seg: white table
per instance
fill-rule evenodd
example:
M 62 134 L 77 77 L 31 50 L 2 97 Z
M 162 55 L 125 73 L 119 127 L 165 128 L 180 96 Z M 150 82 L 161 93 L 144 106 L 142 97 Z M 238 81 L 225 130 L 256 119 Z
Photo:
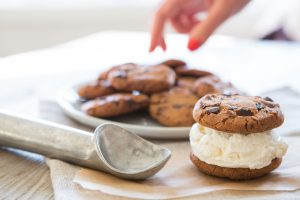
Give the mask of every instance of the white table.
M 298 78 L 300 70 L 300 44 L 254 41 L 217 36 L 210 39 L 206 45 L 199 51 L 191 53 L 186 50 L 186 37 L 178 35 L 170 35 L 167 39 L 169 52 L 165 53 L 158 51 L 153 54 L 147 52 L 149 40 L 148 34 L 144 33 L 120 32 L 104 32 L 71 42 L 54 48 L 25 53 L 0 59 L 0 109 L 8 110 L 12 112 L 39 117 L 39 100 L 44 99 L 54 99 L 58 90 L 65 85 L 72 84 L 88 79 L 95 78 L 100 71 L 111 65 L 123 62 L 155 63 L 161 60 L 175 57 L 184 59 L 194 66 L 212 71 L 231 81 L 242 89 L 252 94 L 257 94 L 270 89 L 283 86 L 289 86 L 300 91 L 300 79 Z M 1 150 L 0 171 L 0 192 L 2 197 L 13 198 L 23 197 L 40 199 L 53 198 L 53 193 L 49 176 L 49 171 L 45 165 L 42 157 L 29 155 L 17 154 Z

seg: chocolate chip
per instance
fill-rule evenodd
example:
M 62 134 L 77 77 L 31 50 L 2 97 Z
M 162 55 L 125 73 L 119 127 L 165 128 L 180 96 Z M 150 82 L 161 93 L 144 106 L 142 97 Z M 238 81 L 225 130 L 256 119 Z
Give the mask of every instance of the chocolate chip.
M 212 100 L 211 96 L 207 95 L 205 98 L 205 100 Z
M 98 100 L 106 100 L 108 98 L 104 96 L 100 96 L 102 97 L 97 97 Z
M 136 105 L 136 102 L 134 100 L 130 99 L 128 99 L 127 102 L 126 102 L 128 107 L 132 107 Z
M 210 107 L 206 109 L 206 111 L 209 115 L 211 113 L 218 114 L 220 111 L 220 107 Z
M 273 103 L 268 103 L 270 102 L 264 104 L 266 105 L 266 106 L 270 108 L 274 108 L 275 106 L 275 104 Z
M 256 103 L 256 107 L 258 111 L 259 111 L 265 108 L 265 106 L 264 105 L 260 103 Z
M 267 101 L 274 102 L 270 97 L 264 97 L 263 99 Z
M 201 102 L 200 103 L 200 108 L 203 109 L 208 106 L 206 106 L 206 105 Z
M 239 108 L 236 106 L 229 106 L 230 107 L 227 109 L 231 110 L 235 110 Z
M 253 116 L 253 114 L 251 110 L 245 109 L 243 108 L 241 109 L 236 112 L 238 114 L 236 115 L 243 116 Z
M 176 104 L 172 106 L 173 108 L 178 109 L 182 107 L 183 105 Z

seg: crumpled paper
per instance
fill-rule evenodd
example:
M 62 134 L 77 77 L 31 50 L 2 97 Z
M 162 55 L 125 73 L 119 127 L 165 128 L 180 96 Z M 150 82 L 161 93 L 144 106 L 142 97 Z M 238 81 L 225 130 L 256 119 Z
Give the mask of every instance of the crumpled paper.
M 232 181 L 227 179 L 217 178 L 203 174 L 193 165 L 189 159 L 190 148 L 188 142 L 181 142 L 165 145 L 166 147 L 171 149 L 173 154 L 170 160 L 164 168 L 157 174 L 148 180 L 136 182 L 117 178 L 107 174 L 89 169 L 81 168 L 75 175 L 73 181 L 86 189 L 93 190 L 97 190 L 108 194 L 141 199 L 165 199 L 183 197 L 202 194 L 214 191 L 229 190 L 237 190 L 268 191 L 272 190 L 289 191 L 295 190 L 300 188 L 300 153 L 300 137 L 288 137 L 290 138 L 285 138 L 289 144 L 288 153 L 284 158 L 281 166 L 277 169 L 268 175 L 258 179 L 246 181 Z

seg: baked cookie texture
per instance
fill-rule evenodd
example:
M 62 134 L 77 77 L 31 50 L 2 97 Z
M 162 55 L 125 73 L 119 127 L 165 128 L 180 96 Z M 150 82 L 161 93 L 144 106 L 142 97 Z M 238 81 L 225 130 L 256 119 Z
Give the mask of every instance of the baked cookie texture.
M 280 126 L 284 122 L 284 117 L 279 105 L 269 98 L 265 98 L 248 96 L 234 95 L 214 94 L 210 94 L 203 97 L 196 103 L 194 108 L 193 113 L 194 120 L 204 126 L 215 129 L 215 130 L 227 132 L 235 134 L 244 134 L 257 133 L 267 131 Z
M 78 93 L 78 94 L 81 98 L 88 99 L 94 99 L 94 98 L 110 94 L 114 93 L 115 91 L 112 87 L 109 81 L 105 80 L 97 80 L 97 81 L 90 83 L 79 88 Z
M 202 161 L 197 157 L 193 154 L 191 152 L 190 157 L 190 158 L 193 163 L 198 169 L 206 174 L 215 176 L 219 177 L 228 178 L 234 180 L 246 180 L 251 179 L 258 178 L 267 174 L 277 168 L 281 163 L 282 159 L 280 158 L 276 158 L 272 160 L 271 164 L 267 166 L 260 169 L 239 168 L 232 168 L 222 167 L 214 165 L 208 164 Z
M 190 90 L 192 93 L 194 90 L 194 85 L 197 79 L 198 78 L 192 77 L 187 76 L 185 77 L 178 77 L 176 83 L 177 86 L 186 88 Z
M 114 94 L 101 97 L 98 98 L 87 102 L 82 105 L 82 110 L 89 115 L 97 117 L 111 117 L 120 115 L 128 113 L 139 110 L 145 108 L 149 105 L 149 99 L 148 95 L 140 94 L 116 93 L 118 94 Z
M 153 96 L 152 99 L 156 99 L 163 95 L 163 99 L 155 108 L 154 104 L 147 110 L 152 110 L 151 116 L 156 120 L 163 125 L 172 126 L 188 126 L 192 125 L 192 113 L 188 118 L 186 113 L 189 113 L 192 105 L 196 98 L 202 97 L 207 94 L 217 93 L 232 94 L 240 93 L 230 83 L 226 83 L 210 72 L 202 70 L 190 68 L 184 61 L 176 59 L 169 59 L 159 64 L 150 66 L 133 63 L 127 63 L 113 66 L 101 73 L 95 82 L 82 86 L 78 91 L 78 95 L 82 98 L 90 102 L 86 102 L 84 106 L 86 113 L 97 117 L 114 116 L 129 112 L 133 107 L 126 109 L 122 108 L 119 112 L 112 110 L 112 114 L 108 114 L 106 108 L 111 107 L 115 110 L 117 106 L 111 105 L 111 100 L 104 100 L 110 96 L 116 93 L 115 101 L 115 105 L 119 100 L 124 107 L 125 105 L 125 99 L 117 95 L 129 95 L 137 91 L 141 94 L 149 95 Z M 171 113 L 179 119 L 167 115 L 166 110 Z M 178 104 L 183 104 L 187 102 L 187 106 L 178 107 Z M 180 98 L 180 102 L 176 105 L 176 98 Z M 157 108 L 156 115 L 152 109 Z M 173 92 L 178 90 L 179 86 L 181 92 Z M 158 114 L 163 109 L 163 114 Z M 164 101 L 168 103 L 163 106 Z M 174 98 L 173 101 L 169 99 Z
M 156 120 L 161 124 L 168 126 L 191 126 L 194 122 L 192 114 L 193 108 L 198 99 L 195 95 L 188 90 L 189 89 L 179 87 L 175 87 L 168 91 L 164 92 L 158 93 L 151 95 L 149 110 L 151 117 Z
M 130 67 L 126 68 L 125 67 L 112 69 L 107 75 L 108 80 L 109 80 L 114 88 L 119 91 L 126 91 L 130 92 L 135 90 L 143 93 L 150 94 L 157 92 L 159 92 L 170 89 L 175 83 L 176 75 L 174 71 L 166 65 L 146 66 L 138 66 L 130 65 Z
M 232 84 L 228 82 L 224 82 L 218 77 L 214 75 L 211 75 L 204 77 L 196 80 L 193 87 L 193 91 L 197 94 L 198 97 L 202 97 L 207 94 L 223 93 L 224 94 L 238 94 L 241 92 L 232 85 Z
M 117 65 L 112 67 L 107 70 L 102 72 L 98 77 L 98 80 L 107 80 L 108 78 L 108 74 L 112 71 L 120 70 L 123 71 L 128 71 L 132 69 L 134 69 L 138 67 L 140 67 L 135 63 L 125 63 L 123 64 Z

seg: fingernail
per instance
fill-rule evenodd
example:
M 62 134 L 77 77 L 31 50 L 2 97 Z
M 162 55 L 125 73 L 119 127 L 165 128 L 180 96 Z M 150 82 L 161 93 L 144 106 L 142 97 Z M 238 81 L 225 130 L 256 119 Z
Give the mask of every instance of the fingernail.
M 150 53 L 154 51 L 154 48 L 153 47 L 149 47 L 148 52 L 150 52 Z
M 191 51 L 193 51 L 197 49 L 201 46 L 201 41 L 198 41 L 191 38 L 188 43 L 188 49 Z

